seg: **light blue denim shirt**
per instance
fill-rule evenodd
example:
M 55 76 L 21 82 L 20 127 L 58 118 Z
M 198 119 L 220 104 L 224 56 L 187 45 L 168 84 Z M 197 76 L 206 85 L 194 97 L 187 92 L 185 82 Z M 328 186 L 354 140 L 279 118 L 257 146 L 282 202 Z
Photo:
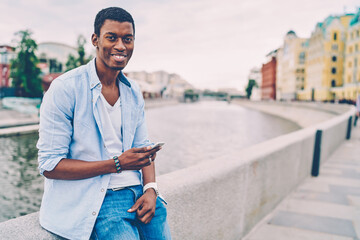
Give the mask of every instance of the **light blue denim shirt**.
M 102 85 L 97 75 L 94 60 L 87 64 L 64 74 L 53 81 L 42 102 L 40 113 L 40 120 L 39 139 L 37 146 L 39 150 L 38 159 L 40 173 L 54 169 L 61 159 L 66 158 L 90 161 L 104 160 L 108 159 L 102 135 L 103 131 L 98 109 Z M 61 236 L 71 239 L 89 239 L 109 183 L 110 174 L 80 180 L 54 180 L 45 178 L 44 192 L 40 212 L 40 224 L 46 229 Z M 133 147 L 143 147 L 151 144 L 148 138 L 144 115 L 144 101 L 138 85 L 119 73 L 119 86 L 122 116 L 123 152 Z

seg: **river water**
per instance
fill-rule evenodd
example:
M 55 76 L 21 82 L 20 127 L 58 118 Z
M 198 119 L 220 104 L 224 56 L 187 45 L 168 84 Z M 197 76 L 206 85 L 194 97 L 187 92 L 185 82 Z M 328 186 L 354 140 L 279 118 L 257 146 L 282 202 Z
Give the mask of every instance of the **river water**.
M 243 148 L 283 134 L 300 129 L 296 124 L 277 117 L 246 109 L 236 105 L 212 101 L 214 102 L 202 102 L 148 109 L 146 115 L 150 139 L 155 142 L 161 141 L 165 143 L 162 150 L 157 154 L 156 165 L 157 176 L 166 173 L 190 166 L 209 159 L 215 159 L 221 156 L 231 154 L 234 150 Z M 0 138 L 0 185 L 2 190 L 0 194 L 0 222 L 12 218 L 38 211 L 40 206 L 43 189 L 43 178 L 38 174 L 37 165 L 37 150 L 35 146 L 37 141 L 37 134 L 23 136 Z

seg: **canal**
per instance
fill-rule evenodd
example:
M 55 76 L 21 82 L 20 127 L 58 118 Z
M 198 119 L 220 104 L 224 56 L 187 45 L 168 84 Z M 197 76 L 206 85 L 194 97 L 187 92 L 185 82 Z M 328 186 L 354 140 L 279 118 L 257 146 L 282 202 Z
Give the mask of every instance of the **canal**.
M 166 143 L 158 154 L 156 161 L 156 169 L 157 175 L 167 173 L 193 165 L 206 160 L 231 155 L 234 151 L 301 128 L 294 123 L 276 117 L 223 102 L 201 102 L 148 109 L 146 115 L 150 139 L 155 142 L 161 141 Z M 2 188 L 0 195 L 0 222 L 12 218 L 38 211 L 40 206 L 43 188 L 43 178 L 38 174 L 37 165 L 37 150 L 35 146 L 37 141 L 37 134 L 23 136 L 0 138 L 0 184 Z

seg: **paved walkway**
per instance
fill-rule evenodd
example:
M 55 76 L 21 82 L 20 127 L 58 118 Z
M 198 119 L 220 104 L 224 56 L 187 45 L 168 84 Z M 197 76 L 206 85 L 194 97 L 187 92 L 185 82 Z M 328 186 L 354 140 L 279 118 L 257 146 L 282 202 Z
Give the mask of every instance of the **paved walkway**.
M 17 126 L 34 124 L 38 124 L 39 120 L 38 115 L 36 114 L 30 114 L 22 113 L 12 110 L 6 109 L 2 107 L 2 103 L 0 100 L 0 128 L 7 128 Z
M 37 114 L 31 114 L 21 113 L 13 110 L 5 109 L 2 107 L 2 103 L 0 100 L 0 137 L 3 137 L 24 134 L 33 133 L 38 131 L 38 128 L 39 118 Z
M 243 239 L 250 240 L 354 240 L 360 240 L 360 125 L 353 129 L 351 139 L 343 143 L 325 163 L 321 166 L 319 178 L 308 178 L 291 194 L 269 215 L 260 223 Z

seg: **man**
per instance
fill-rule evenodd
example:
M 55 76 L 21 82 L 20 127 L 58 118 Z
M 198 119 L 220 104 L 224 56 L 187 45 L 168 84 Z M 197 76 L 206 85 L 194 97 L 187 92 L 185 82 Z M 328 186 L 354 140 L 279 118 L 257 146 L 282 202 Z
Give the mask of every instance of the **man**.
M 44 194 L 40 211 L 40 224 L 46 229 L 53 233 L 69 239 L 138 239 L 171 239 L 166 217 L 166 208 L 159 198 L 155 178 L 154 161 L 159 147 L 151 150 L 144 117 L 144 101 L 138 86 L 121 72 L 131 58 L 134 47 L 134 22 L 132 16 L 121 8 L 111 7 L 100 11 L 96 16 L 92 38 L 92 43 L 96 48 L 96 58 L 87 64 L 62 75 L 54 81 L 45 96 L 41 108 L 39 138 L 37 146 L 39 150 L 39 172 L 45 176 Z

